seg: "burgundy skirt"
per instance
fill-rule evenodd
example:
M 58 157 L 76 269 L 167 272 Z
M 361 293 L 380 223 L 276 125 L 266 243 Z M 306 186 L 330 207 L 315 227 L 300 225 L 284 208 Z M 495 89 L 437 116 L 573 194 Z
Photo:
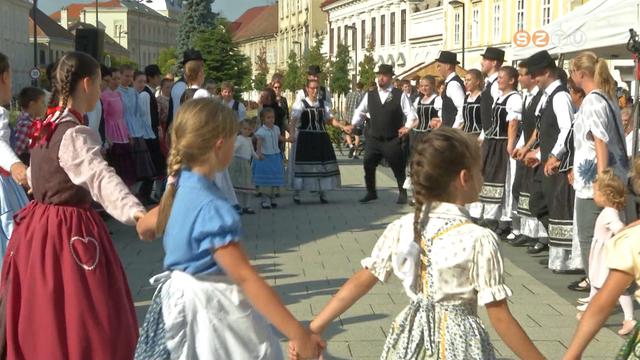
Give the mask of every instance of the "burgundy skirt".
M 54 360 L 107 359 L 133 359 L 138 334 L 138 326 L 131 296 L 124 271 L 104 223 L 93 209 L 52 205 L 32 202 L 16 216 L 16 222 L 3 264 L 0 290 L 5 326 L 6 359 L 50 359 Z
M 132 155 L 132 146 L 127 143 L 113 143 L 109 149 L 107 158 L 109 165 L 115 169 L 117 175 L 129 186 L 133 185 L 136 180 L 135 164 Z

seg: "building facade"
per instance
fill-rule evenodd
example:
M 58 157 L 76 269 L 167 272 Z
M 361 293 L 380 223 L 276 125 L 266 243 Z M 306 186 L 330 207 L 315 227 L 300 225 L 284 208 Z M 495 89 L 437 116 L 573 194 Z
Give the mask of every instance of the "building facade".
M 277 56 L 278 69 L 285 69 L 289 53 L 293 50 L 297 53 L 299 57 L 307 51 L 313 45 L 317 38 L 323 39 L 327 31 L 327 15 L 321 8 L 322 0 L 280 0 L 277 2 L 278 10 L 278 35 Z
M 32 5 L 27 0 L 2 0 L 0 3 L 0 51 L 8 57 L 10 62 L 13 82 L 13 92 L 15 93 L 25 86 L 28 86 L 31 82 L 29 75 L 29 71 L 34 67 L 33 54 L 33 49 L 30 45 L 29 38 L 29 13 Z
M 328 53 L 332 56 L 336 55 L 338 43 L 343 43 L 349 46 L 352 60 L 351 65 L 352 75 L 370 45 L 373 49 L 374 57 L 377 64 L 389 64 L 394 66 L 395 72 L 399 73 L 418 64 L 433 60 L 441 49 L 443 44 L 444 19 L 443 8 L 440 1 L 409 2 L 401 0 L 328 0 L 323 2 L 323 9 L 328 15 L 327 31 Z
M 253 79 L 259 70 L 256 63 L 259 55 L 264 53 L 269 70 L 268 79 L 275 73 L 278 66 L 278 5 L 256 7 L 248 10 L 234 22 L 232 27 L 233 31 L 233 41 L 237 44 L 240 51 L 250 59 L 252 66 L 252 77 Z
M 40 10 L 36 9 L 35 14 L 35 18 L 32 10 L 29 14 L 29 36 L 30 46 L 33 46 L 34 40 L 37 40 L 38 65 L 42 70 L 46 69 L 47 65 L 56 61 L 66 53 L 75 49 L 75 39 L 73 34 L 50 18 Z M 34 38 L 33 34 L 34 18 L 36 23 L 37 36 Z
M 142 3 L 132 0 L 114 0 L 98 4 L 98 27 L 105 30 L 105 34 L 112 38 L 129 51 L 131 59 L 141 67 L 155 63 L 161 50 L 171 47 L 175 47 L 179 23 L 177 19 L 165 16 Z M 53 19 L 59 22 L 63 27 L 67 27 L 75 21 L 79 21 L 96 26 L 96 8 L 93 3 L 87 4 L 72 4 L 51 15 Z

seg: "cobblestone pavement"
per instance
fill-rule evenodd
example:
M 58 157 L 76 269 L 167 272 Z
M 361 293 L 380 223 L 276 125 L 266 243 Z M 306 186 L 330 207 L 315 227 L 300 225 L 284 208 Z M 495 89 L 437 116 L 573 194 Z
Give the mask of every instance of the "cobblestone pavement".
M 303 198 L 303 205 L 295 205 L 286 192 L 278 200 L 278 208 L 273 210 L 259 210 L 258 200 L 253 201 L 257 214 L 243 217 L 244 244 L 256 268 L 280 294 L 288 307 L 299 320 L 310 321 L 352 273 L 360 268 L 360 260 L 368 255 L 387 224 L 413 208 L 395 205 L 396 191 L 389 169 L 379 169 L 378 176 L 379 200 L 366 205 L 358 204 L 357 199 L 364 195 L 362 162 L 341 158 L 343 188 L 329 194 L 330 205 L 322 205 L 310 194 Z M 507 283 L 515 293 L 509 300 L 512 312 L 538 346 L 549 359 L 559 359 L 566 349 L 576 326 L 574 300 L 582 294 L 569 292 L 564 286 L 576 277 L 554 275 L 537 264 L 538 259 L 529 257 L 521 250 L 505 245 L 503 250 Z M 331 325 L 325 334 L 328 344 L 328 359 L 377 359 L 381 352 L 387 331 L 393 318 L 408 302 L 399 282 L 394 278 L 387 285 L 380 284 Z M 142 321 L 155 289 L 149 285 L 148 278 L 161 271 L 163 254 L 161 241 L 146 244 L 136 240 L 133 230 L 110 220 L 109 225 L 127 273 L 139 320 Z M 618 323 L 618 316 L 609 321 L 611 327 L 601 330 L 585 355 L 584 359 L 610 359 L 624 341 L 612 331 Z M 489 331 L 500 359 L 516 359 L 490 327 L 484 308 L 478 310 Z

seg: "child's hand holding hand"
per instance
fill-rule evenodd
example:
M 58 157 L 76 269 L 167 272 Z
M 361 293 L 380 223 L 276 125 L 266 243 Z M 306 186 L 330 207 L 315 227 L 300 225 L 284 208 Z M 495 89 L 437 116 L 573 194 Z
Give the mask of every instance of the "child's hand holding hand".
M 292 339 L 289 343 L 288 352 L 289 358 L 293 360 L 316 359 L 322 359 L 322 353 L 326 347 L 326 342 L 322 340 L 318 334 L 308 332 L 302 339 Z
M 156 226 L 159 208 L 157 207 L 145 214 L 142 214 L 140 217 L 136 216 L 137 221 L 136 228 L 140 239 L 144 241 L 153 241 L 156 237 Z
M 259 160 L 264 160 L 264 154 L 263 156 L 262 152 L 258 152 L 257 155 Z

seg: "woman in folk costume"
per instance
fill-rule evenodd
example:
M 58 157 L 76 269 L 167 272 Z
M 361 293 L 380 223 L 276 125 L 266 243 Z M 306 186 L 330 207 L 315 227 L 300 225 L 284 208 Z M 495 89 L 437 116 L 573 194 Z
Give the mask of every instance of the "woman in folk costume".
M 405 215 L 388 226 L 376 244 L 370 256 L 361 261 L 363 268 L 350 278 L 310 324 L 311 331 L 320 335 L 333 320 L 344 312 L 369 291 L 379 281 L 386 282 L 393 272 L 400 279 L 411 302 L 396 318 L 388 333 L 381 359 L 450 360 L 496 359 L 488 333 L 477 314 L 477 306 L 486 306 L 489 318 L 503 341 L 521 359 L 544 359 L 509 311 L 507 299 L 512 293 L 504 282 L 503 265 L 495 233 L 472 223 L 464 205 L 476 200 L 482 184 L 480 151 L 475 139 L 457 129 L 442 128 L 432 131 L 415 149 L 411 167 L 416 203 L 415 214 Z M 295 348 L 289 347 L 290 356 L 295 357 Z
M 300 191 L 304 190 L 313 191 L 318 191 L 321 203 L 327 203 L 326 191 L 339 187 L 341 182 L 339 168 L 331 141 L 326 131 L 326 125 L 329 124 L 341 128 L 345 128 L 333 116 L 327 103 L 317 99 L 319 84 L 318 80 L 308 80 L 306 88 L 307 96 L 293 105 L 291 117 L 292 121 L 291 126 L 297 130 L 296 149 L 294 172 L 294 202 L 301 204 Z M 293 129 L 289 132 L 294 133 Z
M 164 234 L 163 242 L 165 253 L 164 266 L 166 271 L 150 280 L 158 286 L 145 320 L 136 352 L 136 359 L 283 359 L 281 345 L 265 318 L 300 348 L 305 358 L 317 357 L 324 345 L 318 336 L 312 334 L 295 319 L 282 303 L 275 292 L 259 275 L 251 265 L 240 243 L 241 235 L 240 218 L 212 180 L 216 173 L 227 168 L 233 156 L 238 124 L 234 111 L 216 100 L 203 98 L 189 101 L 182 105 L 173 123 L 168 167 L 170 178 L 158 211 L 153 210 L 141 225 L 156 224 L 157 234 Z
M 515 148 L 517 138 L 518 124 L 521 118 L 522 104 L 522 98 L 516 90 L 519 74 L 515 68 L 508 66 L 501 68 L 498 73 L 497 81 L 501 95 L 494 100 L 491 127 L 485 131 L 482 147 L 483 153 L 483 165 L 484 185 L 479 197 L 483 205 L 483 219 L 486 224 L 491 224 L 493 228 L 501 230 L 499 235 L 508 235 L 511 231 L 510 226 L 502 224 L 511 222 L 511 202 L 512 204 L 511 184 L 515 170 L 510 163 L 510 158 Z M 498 221 L 503 223 L 498 227 Z
M 114 171 L 103 159 L 100 152 L 101 143 L 94 131 L 83 125 L 83 114 L 92 109 L 100 96 L 100 65 L 87 54 L 72 51 L 60 59 L 55 74 L 55 81 L 60 97 L 59 109 L 35 129 L 32 140 L 35 145 L 31 152 L 31 182 L 35 200 L 16 217 L 16 225 L 8 249 L 9 255 L 4 262 L 0 293 L 6 306 L 2 315 L 6 325 L 6 359 L 129 359 L 133 357 L 138 330 L 135 312 L 125 274 L 104 222 L 90 204 L 97 200 L 115 219 L 133 225 L 146 211 Z
M 462 129 L 463 131 L 476 137 L 479 137 L 482 131 L 482 113 L 481 108 L 483 85 L 484 87 L 484 77 L 480 71 L 476 69 L 470 69 L 465 76 L 464 80 L 466 95 L 463 107 L 463 122 Z M 479 201 L 469 204 L 466 206 L 471 216 L 475 222 L 482 218 L 483 206 Z
M 28 187 L 26 171 L 27 167 L 20 160 L 11 148 L 10 141 L 11 130 L 9 126 L 9 112 L 2 105 L 11 102 L 11 92 L 12 80 L 9 61 L 6 55 L 0 53 L 0 264 L 2 263 L 7 245 L 12 233 L 14 226 L 14 215 L 27 204 L 28 200 L 24 190 L 22 186 Z

